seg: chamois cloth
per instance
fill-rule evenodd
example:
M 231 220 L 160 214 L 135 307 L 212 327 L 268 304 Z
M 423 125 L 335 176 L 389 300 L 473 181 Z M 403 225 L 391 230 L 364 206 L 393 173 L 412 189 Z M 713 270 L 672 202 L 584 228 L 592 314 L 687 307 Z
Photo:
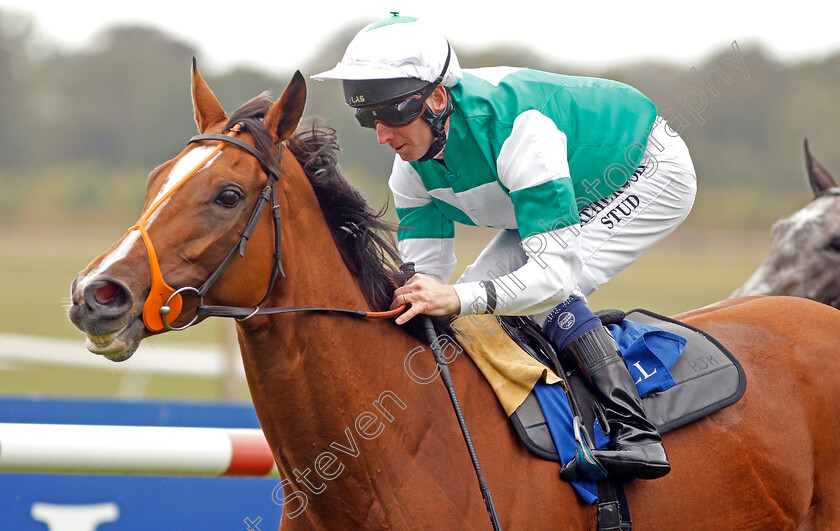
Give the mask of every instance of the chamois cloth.
M 453 324 L 458 341 L 488 381 L 508 416 L 514 413 L 529 395 L 538 381 L 543 381 L 548 384 L 554 384 L 560 381 L 555 373 L 530 356 L 511 339 L 502 327 L 497 316 L 489 315 L 467 315 L 459 317 Z

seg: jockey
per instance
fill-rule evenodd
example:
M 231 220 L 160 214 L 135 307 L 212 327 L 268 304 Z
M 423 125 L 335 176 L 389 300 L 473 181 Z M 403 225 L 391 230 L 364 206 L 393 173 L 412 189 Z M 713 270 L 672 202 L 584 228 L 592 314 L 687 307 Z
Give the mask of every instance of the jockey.
M 656 427 L 646 418 L 636 387 L 610 333 L 586 306 L 586 298 L 672 231 L 688 216 L 696 193 L 695 171 L 684 141 L 657 115 L 655 105 L 635 88 L 613 81 L 506 67 L 461 70 L 456 54 L 443 35 L 414 18 L 396 15 L 369 25 L 357 34 L 336 67 L 312 78 L 342 80 L 345 98 L 362 127 L 375 129 L 379 144 L 386 144 L 397 153 L 389 182 L 399 219 L 399 249 L 403 262 L 413 262 L 419 273 L 395 291 L 394 306 L 408 302 L 410 307 L 397 321 L 400 325 L 418 314 L 436 315 L 497 313 L 533 316 L 559 348 L 576 363 L 605 408 L 611 442 L 607 448 L 592 453 L 608 472 L 647 480 L 668 474 L 670 467 Z M 454 222 L 501 230 L 453 286 L 448 284 L 455 265 Z M 565 466 L 566 478 L 574 478 L 575 462 Z

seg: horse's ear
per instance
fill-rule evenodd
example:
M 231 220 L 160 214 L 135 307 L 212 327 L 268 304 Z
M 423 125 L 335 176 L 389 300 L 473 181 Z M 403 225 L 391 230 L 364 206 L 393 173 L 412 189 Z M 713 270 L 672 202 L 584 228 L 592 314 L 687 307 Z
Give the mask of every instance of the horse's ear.
M 812 190 L 816 196 L 828 189 L 833 188 L 838 186 L 834 178 L 829 172 L 811 153 L 808 146 L 807 137 L 804 142 L 807 172 Z
M 292 79 L 280 98 L 267 113 L 264 119 L 264 124 L 276 145 L 292 136 L 302 116 L 306 99 L 306 87 L 305 80 L 300 71 L 296 71 Z
M 212 126 L 227 120 L 227 116 L 214 94 L 198 71 L 195 56 L 192 63 L 192 96 L 195 115 L 195 121 L 197 125 L 199 133 L 203 133 Z

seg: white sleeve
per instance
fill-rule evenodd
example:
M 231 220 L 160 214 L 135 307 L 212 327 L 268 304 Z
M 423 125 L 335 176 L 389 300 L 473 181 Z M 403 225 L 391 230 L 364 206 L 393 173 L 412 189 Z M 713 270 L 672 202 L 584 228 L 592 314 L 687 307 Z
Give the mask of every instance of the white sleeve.
M 407 163 L 396 157 L 389 183 L 394 199 L 396 211 L 399 219 L 398 246 L 400 258 L 404 263 L 413 261 L 416 271 L 429 275 L 442 283 L 448 284 L 456 264 L 454 237 L 454 223 L 445 217 L 435 204 L 423 184 L 419 174 Z
M 493 281 L 496 297 L 495 313 L 514 315 L 533 315 L 549 310 L 561 303 L 573 294 L 577 294 L 577 284 L 581 274 L 582 265 L 579 255 L 579 226 L 575 225 L 547 233 L 537 234 L 522 240 L 521 245 L 527 257 L 526 263 L 522 267 L 506 274 L 489 273 L 487 280 Z M 454 287 L 461 302 L 460 315 L 487 313 L 487 289 L 484 281 L 456 283 Z
M 506 314 L 531 315 L 549 310 L 569 297 L 576 289 L 582 270 L 579 239 L 580 231 L 567 157 L 565 136 L 548 117 L 534 110 L 523 113 L 514 122 L 511 133 L 503 145 L 497 161 L 498 178 L 510 192 L 521 238 L 521 246 L 526 258 L 525 264 L 515 270 L 500 275 L 488 274 L 487 280 L 493 280 L 496 296 L 495 313 Z M 455 288 L 461 301 L 461 314 L 483 313 L 487 311 L 487 289 L 483 281 L 456 284 Z

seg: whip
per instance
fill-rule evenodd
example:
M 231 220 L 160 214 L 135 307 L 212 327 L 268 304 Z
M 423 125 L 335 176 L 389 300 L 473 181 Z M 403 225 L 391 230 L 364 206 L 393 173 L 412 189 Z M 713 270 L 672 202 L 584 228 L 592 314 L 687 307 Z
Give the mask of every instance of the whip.
M 485 479 L 456 395 L 448 366 L 445 361 L 431 317 L 425 315 L 420 315 L 426 335 L 438 367 L 441 379 L 445 386 L 452 404 L 474 468 L 485 505 L 487 510 L 494 530 L 501 531 L 501 527 L 489 487 Z M 407 263 L 400 267 L 401 271 L 410 274 L 414 274 L 414 263 Z

